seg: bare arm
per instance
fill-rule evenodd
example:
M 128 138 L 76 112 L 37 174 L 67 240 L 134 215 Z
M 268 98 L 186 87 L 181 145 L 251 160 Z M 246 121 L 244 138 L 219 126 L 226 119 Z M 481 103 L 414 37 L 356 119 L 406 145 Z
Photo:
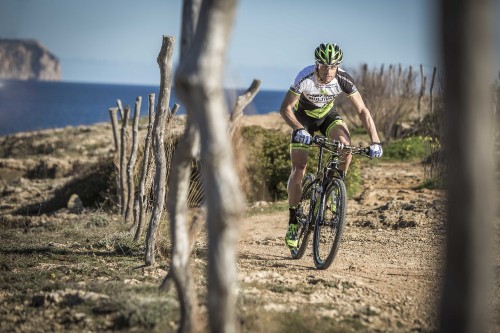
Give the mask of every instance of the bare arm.
M 380 139 L 377 132 L 374 122 L 371 116 L 370 112 L 365 105 L 360 93 L 358 92 L 349 97 L 351 102 L 358 113 L 358 117 L 359 117 L 361 121 L 363 126 L 367 132 L 370 138 L 372 143 L 380 143 Z
M 294 94 L 290 91 L 288 91 L 283 101 L 280 109 L 280 113 L 282 117 L 289 126 L 293 129 L 299 129 L 304 127 L 296 118 L 293 111 L 293 106 L 297 103 L 299 99 L 299 95 Z

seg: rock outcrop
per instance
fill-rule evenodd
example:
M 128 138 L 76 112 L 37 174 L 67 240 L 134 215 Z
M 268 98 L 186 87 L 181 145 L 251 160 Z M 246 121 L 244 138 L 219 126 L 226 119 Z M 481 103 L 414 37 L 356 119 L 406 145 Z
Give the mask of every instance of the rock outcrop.
M 0 39 L 0 79 L 34 80 L 57 81 L 61 80 L 61 68 L 59 60 L 42 45 L 37 40 L 26 40 Z

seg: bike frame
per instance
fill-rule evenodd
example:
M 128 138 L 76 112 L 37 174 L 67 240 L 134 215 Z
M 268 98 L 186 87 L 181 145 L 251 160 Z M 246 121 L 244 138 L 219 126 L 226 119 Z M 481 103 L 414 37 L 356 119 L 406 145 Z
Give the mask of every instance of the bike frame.
M 340 154 L 337 150 L 339 146 L 329 149 L 323 145 L 319 145 L 319 154 L 318 158 L 316 179 L 311 184 L 314 192 L 311 198 L 310 204 L 312 208 L 309 213 L 308 224 L 312 221 L 314 217 L 313 214 L 316 214 L 314 221 L 314 225 L 317 226 L 323 221 L 323 208 L 325 204 L 326 189 L 333 177 L 340 178 L 338 174 L 338 169 Z M 326 149 L 330 154 L 328 161 L 324 166 L 322 165 L 324 152 Z M 316 209 L 316 203 L 317 205 L 319 199 L 319 205 Z

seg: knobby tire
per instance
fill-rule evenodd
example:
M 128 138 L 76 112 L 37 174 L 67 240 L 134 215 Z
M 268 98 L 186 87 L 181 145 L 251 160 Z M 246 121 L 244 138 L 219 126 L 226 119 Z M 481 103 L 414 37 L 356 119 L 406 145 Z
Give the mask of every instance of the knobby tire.
M 311 208 L 310 206 L 311 202 L 311 198 L 314 190 L 315 178 L 313 174 L 309 173 L 304 176 L 302 183 L 302 195 L 297 209 L 298 231 L 298 244 L 297 248 L 291 250 L 291 254 L 293 259 L 298 259 L 302 258 L 304 254 L 307 247 L 308 239 L 311 232 L 309 227 L 314 220 L 311 219 L 310 212 Z
M 347 196 L 345 184 L 341 179 L 335 178 L 331 182 L 327 187 L 325 197 L 325 202 L 323 206 L 323 217 L 322 221 L 315 221 L 313 244 L 313 255 L 315 266 L 319 269 L 327 269 L 332 263 L 338 251 L 340 245 L 343 229 L 345 222 L 345 218 L 347 207 Z M 336 212 L 332 212 L 332 194 L 336 194 L 335 204 L 337 205 Z

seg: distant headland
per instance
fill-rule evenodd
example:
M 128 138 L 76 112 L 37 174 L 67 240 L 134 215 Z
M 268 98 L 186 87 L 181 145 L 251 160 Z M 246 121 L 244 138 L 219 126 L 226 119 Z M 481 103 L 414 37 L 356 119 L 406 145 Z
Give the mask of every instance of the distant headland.
M 45 47 L 36 40 L 6 39 L 0 38 L 0 79 L 27 80 L 60 81 L 62 77 L 61 70 L 61 66 L 58 58 L 54 55 Z

